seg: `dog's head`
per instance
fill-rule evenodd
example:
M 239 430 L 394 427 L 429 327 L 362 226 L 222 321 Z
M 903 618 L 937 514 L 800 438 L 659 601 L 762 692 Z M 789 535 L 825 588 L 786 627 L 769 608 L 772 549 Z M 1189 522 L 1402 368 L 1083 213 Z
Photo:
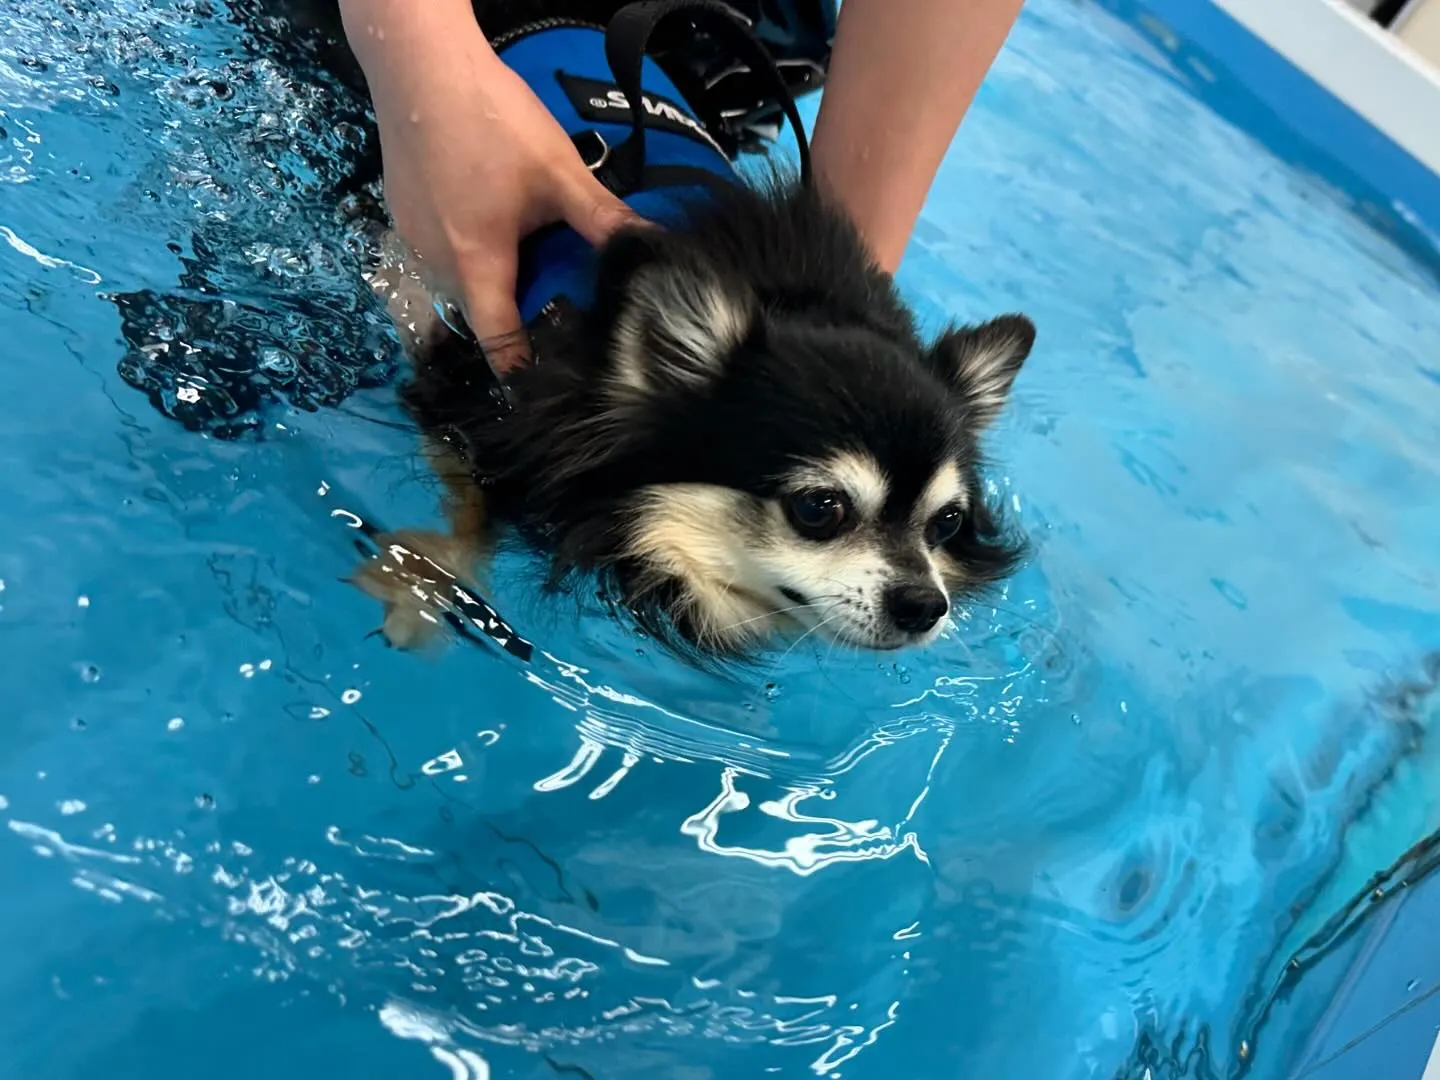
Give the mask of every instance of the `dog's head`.
M 886 649 L 927 643 L 937 636 L 954 601 L 1008 573 L 1019 553 L 983 498 L 979 438 L 1001 410 L 1034 340 L 1034 326 L 1019 314 L 949 331 L 928 345 L 919 339 L 888 277 L 871 266 L 849 224 L 814 201 L 766 202 L 771 218 L 755 221 L 755 213 L 712 216 L 687 230 L 630 233 L 611 243 L 600 264 L 606 289 L 593 330 L 605 335 L 606 348 L 585 451 L 571 446 L 589 502 L 609 507 L 610 526 L 587 535 L 605 537 L 612 550 L 591 553 L 619 569 L 633 601 L 661 604 L 689 637 L 712 650 L 737 649 L 789 624 L 859 647 Z

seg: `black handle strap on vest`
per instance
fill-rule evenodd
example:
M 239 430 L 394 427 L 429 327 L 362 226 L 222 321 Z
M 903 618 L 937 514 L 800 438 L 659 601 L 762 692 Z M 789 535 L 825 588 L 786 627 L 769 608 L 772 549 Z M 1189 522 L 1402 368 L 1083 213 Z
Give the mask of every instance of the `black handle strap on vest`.
M 646 174 L 645 121 L 642 80 L 643 61 L 652 36 L 661 23 L 680 15 L 688 17 L 696 29 L 713 35 L 717 42 L 734 51 L 759 79 L 769 84 L 794 132 L 799 152 L 801 180 L 807 187 L 811 182 L 810 154 L 802 122 L 788 85 L 767 49 L 731 9 L 713 0 L 638 0 L 618 10 L 606 28 L 605 52 L 614 79 L 630 104 L 633 133 L 611 151 L 609 165 L 621 182 L 632 190 L 642 186 Z

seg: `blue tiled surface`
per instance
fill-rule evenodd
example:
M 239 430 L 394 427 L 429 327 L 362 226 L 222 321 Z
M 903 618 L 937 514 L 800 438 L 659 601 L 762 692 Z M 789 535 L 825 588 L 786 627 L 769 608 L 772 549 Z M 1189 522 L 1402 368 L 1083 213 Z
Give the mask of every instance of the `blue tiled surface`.
M 1296 1080 L 1420 1080 L 1440 1026 L 1440 886 L 1440 879 L 1432 877 L 1397 897 L 1389 911 L 1372 926 L 1358 951 L 1335 957 L 1338 963 L 1349 963 L 1352 967 L 1327 1015 L 1321 1021 L 1290 1077 Z
M 1418 1005 L 1393 1017 L 1385 1025 L 1338 1056 L 1324 1061 L 1296 1075 L 1297 1080 L 1420 1080 L 1440 1026 L 1440 995 L 1433 994 Z

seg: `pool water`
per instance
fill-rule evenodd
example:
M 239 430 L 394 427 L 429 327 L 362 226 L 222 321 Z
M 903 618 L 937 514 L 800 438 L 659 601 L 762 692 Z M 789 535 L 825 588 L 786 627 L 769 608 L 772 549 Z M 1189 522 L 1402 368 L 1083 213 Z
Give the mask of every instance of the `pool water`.
M 1281 1078 L 1335 987 L 1300 978 L 1278 1010 L 1265 1005 L 1290 956 L 1366 879 L 1439 824 L 1433 732 L 1440 628 L 1440 276 L 1366 223 L 1347 191 L 1284 161 L 1210 110 L 1166 57 L 1095 6 L 1032 0 L 944 166 L 900 278 L 928 322 L 1026 310 L 1041 336 L 994 443 L 996 489 L 1034 540 L 1036 556 L 994 605 L 971 608 L 933 651 L 875 658 L 808 642 L 753 671 L 691 672 L 610 618 L 598 600 L 541 597 L 526 556 L 507 556 L 490 598 L 540 647 L 528 666 L 464 643 L 424 658 L 384 649 L 373 604 L 342 581 L 357 562 L 348 513 L 392 527 L 435 521 L 434 493 L 393 400 L 391 339 L 356 278 L 355 238 L 314 193 L 355 131 L 335 119 L 356 103 L 252 53 L 226 8 L 209 0 L 12 0 L 0 18 L 0 381 L 8 419 L 0 427 L 0 673 L 0 1077 L 146 1078 L 347 1075 L 646 1078 L 761 1077 Z M 272 393 L 234 439 L 185 430 L 128 381 L 116 296 L 147 289 L 211 301 L 227 325 L 196 345 L 222 367 L 225 348 L 264 349 Z M 183 384 L 156 399 L 184 417 Z

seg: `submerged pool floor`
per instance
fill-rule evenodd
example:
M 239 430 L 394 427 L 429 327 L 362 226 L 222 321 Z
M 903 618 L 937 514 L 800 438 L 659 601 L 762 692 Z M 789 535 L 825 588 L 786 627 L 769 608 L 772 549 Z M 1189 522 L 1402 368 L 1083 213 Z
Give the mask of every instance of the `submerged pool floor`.
M 1367 226 L 1345 193 L 1288 164 L 1208 110 L 1164 57 L 1091 5 L 1033 0 L 946 162 L 900 278 L 930 323 L 1024 309 L 1041 334 L 994 446 L 996 486 L 1033 538 L 1037 555 L 996 606 L 972 609 L 933 652 L 878 659 L 806 644 L 761 669 L 723 677 L 689 672 L 605 616 L 539 596 L 523 556 L 502 565 L 492 598 L 541 648 L 528 668 L 462 644 L 428 660 L 384 650 L 371 603 L 340 581 L 356 564 L 344 510 L 390 526 L 433 521 L 435 497 L 393 400 L 391 344 L 357 281 L 353 236 L 311 195 L 332 151 L 357 136 L 334 118 L 353 104 L 250 53 L 221 3 L 14 0 L 0 16 L 0 466 L 0 823 L 0 1075 L 51 1080 L 319 1075 L 668 1077 L 1285 1078 L 1343 974 L 1322 965 L 1272 1002 L 1291 955 L 1375 872 L 1436 826 L 1433 657 L 1440 648 L 1440 291 L 1436 275 Z M 150 290 L 212 305 L 180 334 L 217 370 L 229 351 L 262 351 L 275 394 L 238 440 L 186 431 L 127 381 L 118 296 Z M 1416 982 L 1440 978 L 1440 961 L 1417 961 Z

